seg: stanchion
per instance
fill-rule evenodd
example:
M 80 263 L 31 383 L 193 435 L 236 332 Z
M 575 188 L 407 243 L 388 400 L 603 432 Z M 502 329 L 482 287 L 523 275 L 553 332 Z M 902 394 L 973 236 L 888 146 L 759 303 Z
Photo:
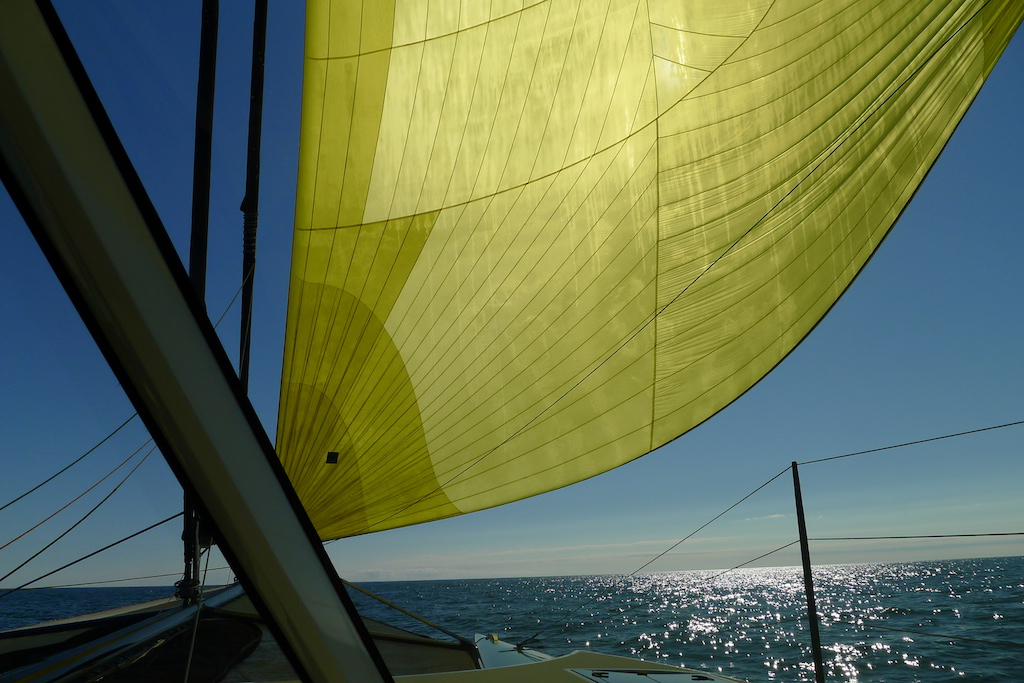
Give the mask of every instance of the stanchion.
M 816 682 L 825 683 L 824 668 L 820 640 L 818 618 L 814 593 L 807 533 L 797 464 L 794 460 L 791 465 L 793 476 L 796 511 L 806 596 L 808 608 L 808 615 Z

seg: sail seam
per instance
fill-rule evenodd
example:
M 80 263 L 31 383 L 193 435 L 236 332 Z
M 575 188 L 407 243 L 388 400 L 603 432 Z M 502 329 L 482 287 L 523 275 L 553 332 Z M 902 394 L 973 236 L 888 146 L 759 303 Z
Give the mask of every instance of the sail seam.
M 656 200 L 654 257 L 655 268 L 654 281 L 654 303 L 653 310 L 657 310 L 658 295 L 660 291 L 661 233 L 662 208 L 661 203 L 661 161 L 660 156 L 661 146 L 660 115 L 654 117 L 655 137 L 655 186 Z M 647 427 L 648 431 L 648 452 L 654 449 L 655 424 L 658 389 L 658 359 L 659 355 L 658 328 L 657 323 L 653 330 L 654 341 L 652 353 L 650 393 L 651 397 L 650 414 Z M 654 50 L 654 35 L 651 27 L 657 24 L 650 21 L 650 0 L 645 0 L 645 7 L 647 11 L 648 35 L 651 47 L 651 58 L 648 69 L 649 74 L 656 69 Z M 655 112 L 661 112 L 657 85 L 657 76 L 655 76 L 655 97 L 656 103 Z
M 506 193 L 520 190 L 541 180 L 552 179 L 561 173 L 581 164 L 586 164 L 596 157 L 626 143 L 631 139 L 641 134 L 654 125 L 657 118 L 639 128 L 623 138 L 614 142 L 599 150 L 566 166 L 509 187 L 462 201 L 438 207 L 436 210 L 442 211 L 472 204 L 481 201 L 494 198 Z M 363 227 L 363 223 L 352 223 L 352 224 L 312 227 L 296 227 L 296 231 L 314 232 L 319 231 L 356 229 Z M 416 217 L 419 213 L 411 213 L 391 217 L 387 220 L 397 220 Z
M 485 144 L 477 166 L 476 176 L 470 190 L 468 203 L 472 201 L 481 177 L 480 171 L 483 166 L 492 141 L 495 124 L 498 120 L 507 91 L 505 87 L 512 69 L 520 30 L 522 26 L 522 14 L 518 14 L 514 36 L 508 52 L 508 57 L 502 77 L 502 85 L 499 96 L 492 115 Z M 530 78 L 527 87 L 527 93 L 531 90 L 541 50 L 539 45 L 530 72 Z M 516 130 L 512 137 L 512 146 L 514 146 L 522 121 L 522 114 L 526 106 L 527 99 L 525 96 L 516 121 Z M 550 10 L 545 16 L 544 28 L 540 43 L 547 33 L 550 16 Z M 508 161 L 507 157 L 496 187 L 500 187 Z M 499 189 L 492 193 L 494 197 L 501 193 Z M 491 33 L 489 29 L 486 38 L 491 39 Z M 517 187 L 525 188 L 527 181 Z M 450 191 L 451 179 L 447 190 Z M 508 155 L 511 156 L 511 148 Z M 476 91 L 474 87 L 474 96 Z M 445 197 L 447 199 L 447 191 Z
M 425 164 L 415 205 L 417 214 L 421 212 L 419 208 L 422 200 L 429 175 L 429 171 L 433 164 L 438 144 L 438 131 L 444 118 L 449 94 L 452 90 L 452 84 L 453 74 L 456 70 L 454 66 L 456 58 L 459 53 L 459 40 L 465 37 L 462 31 L 456 33 L 454 43 L 451 50 L 451 61 L 448 66 L 445 85 L 440 106 L 437 111 L 437 125 L 435 129 L 429 155 Z M 460 151 L 464 139 L 466 126 L 464 125 L 458 148 Z M 476 89 L 476 84 L 479 79 L 479 61 L 478 59 L 477 73 L 474 79 L 474 94 Z M 455 171 L 454 163 L 449 178 L 449 186 Z M 459 19 L 461 20 L 463 6 L 459 6 Z M 467 121 L 469 114 L 469 108 L 466 112 Z M 396 184 L 400 177 L 396 176 Z M 394 197 L 391 202 L 393 207 Z
M 646 193 L 646 188 L 645 190 L 640 192 L 632 207 L 631 206 L 631 211 L 633 210 L 643 197 Z M 504 335 L 504 332 L 495 335 L 495 340 L 493 341 L 498 341 L 503 339 Z M 642 164 L 638 165 L 637 169 L 634 173 L 634 174 L 640 170 Z M 548 282 L 550 282 L 553 276 L 553 274 L 548 276 Z M 505 343 L 506 345 L 505 349 L 506 348 L 512 343 L 507 341 Z M 584 205 L 585 207 L 585 203 L 580 205 L 582 206 L 576 210 L 579 211 Z M 595 188 L 591 190 L 591 194 L 592 193 L 596 190 L 596 185 Z M 519 373 L 521 374 L 526 371 L 525 369 Z M 652 180 L 650 184 L 654 184 L 654 180 Z M 567 330 L 566 334 L 570 333 Z M 431 407 L 428 404 L 427 408 Z M 535 294 L 535 299 L 537 295 L 538 294 Z M 481 313 L 476 314 L 479 316 L 480 314 Z M 467 370 L 463 372 L 468 372 L 468 370 Z M 516 375 L 517 378 L 520 375 Z M 464 399 L 464 403 L 467 399 Z M 494 343 L 492 340 L 492 344 Z M 429 384 L 427 388 L 429 388 Z M 652 147 L 653 149 L 653 144 Z M 606 210 L 607 212 L 607 207 Z M 539 295 L 539 290 L 538 293 Z M 456 408 L 458 407 L 457 405 Z
M 566 136 L 566 145 L 558 166 L 563 168 L 579 129 L 580 116 L 585 107 L 597 64 L 597 55 L 600 54 L 607 30 L 609 20 L 611 0 L 606 0 L 604 19 L 601 25 L 601 31 L 595 43 L 590 61 L 590 69 L 587 75 L 586 84 L 575 110 L 575 115 L 572 127 Z M 543 140 L 547 133 L 547 127 L 550 122 L 550 116 L 554 112 L 557 99 L 557 95 L 553 98 L 548 120 L 545 125 L 545 134 L 542 136 L 537 155 L 534 160 L 534 164 L 529 175 L 533 175 L 537 162 L 540 157 L 539 149 L 544 147 Z M 565 71 L 565 61 L 559 77 L 559 86 Z M 571 40 L 566 55 L 567 60 L 573 47 Z M 556 87 L 556 92 L 565 93 L 562 87 Z M 582 51 L 588 46 L 580 45 L 577 50 Z M 573 35 L 576 35 L 576 22 L 574 22 Z M 599 143 L 600 137 L 598 136 L 595 146 Z
M 651 317 L 620 344 L 588 373 L 563 394 L 515 432 L 492 449 L 482 455 L 453 477 L 441 485 L 442 489 L 454 481 L 523 432 L 598 370 L 671 306 L 676 302 L 697 282 L 727 255 L 731 253 L 745 238 L 812 176 L 854 133 L 875 117 L 885 104 L 906 87 L 916 74 L 935 57 L 940 46 L 910 74 L 906 76 L 902 83 L 860 120 L 852 129 L 848 129 L 845 134 L 835 140 L 830 151 L 823 156 L 813 168 L 770 209 L 724 251 L 697 276 L 669 301 L 658 309 Z M 369 526 L 373 528 L 413 507 L 425 499 L 421 499 L 411 503 L 401 510 L 378 522 Z M 948 44 L 972 19 L 967 19 L 942 45 Z
M 540 0 L 522 8 L 492 19 L 427 38 L 392 45 L 388 47 L 342 55 L 319 57 L 306 57 L 315 61 L 329 61 L 349 59 L 391 51 L 397 49 L 420 45 L 482 28 L 509 19 L 514 16 L 520 17 L 528 11 L 545 4 L 550 4 L 550 0 Z
M 648 19 L 649 25 L 664 28 L 675 32 L 698 36 L 714 38 L 747 38 L 750 34 L 736 34 L 714 33 L 704 32 L 678 28 L 678 27 L 658 22 Z
M 464 434 L 471 430 L 474 425 L 470 425 L 469 427 L 466 427 L 464 431 L 458 435 L 452 438 L 457 438 L 463 434 Z M 640 193 L 640 195 L 637 200 L 638 203 L 646 193 L 646 189 L 645 191 Z M 438 465 L 442 462 L 443 462 L 443 459 L 439 459 L 435 464 Z M 405 442 L 400 442 L 395 446 L 400 446 Z M 449 483 L 454 480 L 454 478 L 446 482 L 446 486 L 448 482 Z M 407 487 L 410 488 L 415 488 L 414 484 Z M 628 303 L 623 305 L 628 308 L 630 304 Z M 652 179 L 651 186 L 652 184 L 653 186 L 654 182 Z M 443 444 L 441 447 L 443 448 Z M 405 490 L 407 489 L 403 489 L 403 491 Z M 634 206 L 636 205 L 635 203 Z M 501 336 L 500 334 L 499 337 Z M 511 397 L 514 398 L 516 397 Z M 449 442 L 450 444 L 450 439 Z
M 830 91 L 821 96 L 801 113 L 802 114 L 812 109 L 814 105 L 824 101 L 831 94 L 838 91 L 843 84 L 851 79 L 853 74 L 837 85 Z M 755 145 L 769 136 L 773 131 L 768 131 L 758 136 L 750 139 L 744 144 L 751 145 Z M 669 135 L 665 140 L 670 140 L 674 137 L 685 134 L 689 134 L 710 127 L 711 123 L 707 125 L 687 130 L 685 133 L 677 133 Z M 860 91 L 853 93 L 849 96 L 844 104 L 849 104 L 854 101 L 856 97 L 872 86 L 873 83 L 867 83 Z M 721 157 L 726 152 L 720 152 L 715 154 L 689 160 L 691 162 L 706 162 L 717 157 Z M 722 120 L 737 120 L 755 110 L 746 111 Z M 723 182 L 722 184 L 706 186 L 703 191 L 706 192 L 724 187 L 727 183 Z M 778 159 L 785 154 L 785 150 L 765 162 L 762 166 L 767 165 L 768 162 Z M 811 132 L 815 132 L 826 127 L 828 120 L 826 120 L 821 123 Z M 737 177 L 739 179 L 753 175 L 759 169 L 755 169 Z M 791 66 L 803 59 L 808 58 L 806 54 L 788 65 Z M 895 61 L 897 56 L 895 53 L 886 66 L 892 65 Z M 778 97 L 767 104 L 777 103 L 783 96 Z M 881 67 L 877 70 L 878 74 L 884 71 L 886 67 Z M 799 85 L 806 85 L 811 82 L 809 80 Z M 672 206 L 676 203 L 670 203 L 665 206 Z M 833 65 L 838 64 L 838 60 L 832 63 Z M 794 173 L 790 178 L 794 177 L 798 174 Z M 894 91 L 898 90 L 899 86 L 892 90 Z M 728 182 L 734 182 L 735 180 L 727 181 Z

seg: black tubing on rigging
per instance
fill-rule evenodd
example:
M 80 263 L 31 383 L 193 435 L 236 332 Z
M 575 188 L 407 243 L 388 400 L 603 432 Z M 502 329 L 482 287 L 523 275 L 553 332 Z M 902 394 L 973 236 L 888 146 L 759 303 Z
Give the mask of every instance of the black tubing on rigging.
M 256 0 L 255 7 L 253 38 L 252 64 L 245 195 L 240 206 L 243 216 L 243 260 L 242 265 L 243 283 L 239 360 L 238 371 L 243 391 L 248 391 L 248 383 L 252 319 L 252 305 L 256 240 L 258 225 L 261 133 L 264 87 L 264 68 L 267 21 L 267 0 Z

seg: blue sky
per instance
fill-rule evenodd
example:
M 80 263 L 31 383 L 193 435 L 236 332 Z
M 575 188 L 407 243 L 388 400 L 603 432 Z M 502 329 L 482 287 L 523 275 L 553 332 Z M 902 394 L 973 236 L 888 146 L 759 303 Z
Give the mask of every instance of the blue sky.
M 336 542 L 328 548 L 343 576 L 356 580 L 631 572 L 795 461 L 810 460 L 1024 419 L 1024 268 L 1024 231 L 1024 130 L 1018 117 L 1023 109 L 1024 37 L 1017 37 L 892 235 L 826 320 L 776 371 L 711 421 L 645 458 L 567 489 L 465 517 Z M 0 505 L 88 450 L 134 412 L 4 193 L 0 197 L 0 223 L 7 242 L 0 252 L 0 441 L 3 445 Z M 1024 530 L 1024 427 L 1013 428 L 802 468 L 804 494 L 811 537 L 1011 532 Z M 94 4 L 57 3 L 120 135 L 181 253 L 188 251 L 194 63 L 199 12 L 111 2 L 102 16 Z M 264 155 L 252 401 L 272 434 L 279 380 L 297 132 L 302 17 L 272 7 Z M 215 321 L 228 306 L 238 283 L 248 66 L 244 30 L 221 38 L 209 308 Z M 796 539 L 790 478 L 787 474 L 655 565 L 653 571 L 733 566 Z M 31 578 L 178 511 L 182 492 L 157 453 L 78 531 L 3 584 Z M 56 483 L 0 513 L 1 546 L 102 477 L 148 439 L 137 420 Z M 814 543 L 812 553 L 816 564 L 1024 554 L 1024 539 Z M 43 585 L 179 572 L 177 523 L 50 578 Z M 0 568 L 12 568 L 86 512 L 124 471 L 124 467 L 91 494 L 25 538 L 0 550 Z M 220 329 L 230 354 L 236 353 L 237 308 L 231 309 Z M 221 21 L 246 27 L 251 19 L 224 1 Z M 797 563 L 793 550 L 766 557 L 761 566 Z

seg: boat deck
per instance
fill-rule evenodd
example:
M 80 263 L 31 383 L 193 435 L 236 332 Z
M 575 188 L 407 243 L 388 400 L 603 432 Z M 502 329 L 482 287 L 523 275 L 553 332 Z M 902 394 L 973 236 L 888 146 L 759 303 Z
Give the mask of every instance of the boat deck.
M 461 643 L 438 640 L 364 617 L 363 621 L 393 676 L 471 670 L 478 668 L 473 649 Z M 236 677 L 235 670 L 224 680 L 233 683 L 237 681 L 268 680 L 260 677 L 287 670 L 292 678 L 297 678 L 271 634 L 264 627 L 264 637 L 256 651 L 235 668 L 240 672 Z M 221 615 L 258 620 L 259 616 L 249 599 L 243 595 L 215 611 Z

